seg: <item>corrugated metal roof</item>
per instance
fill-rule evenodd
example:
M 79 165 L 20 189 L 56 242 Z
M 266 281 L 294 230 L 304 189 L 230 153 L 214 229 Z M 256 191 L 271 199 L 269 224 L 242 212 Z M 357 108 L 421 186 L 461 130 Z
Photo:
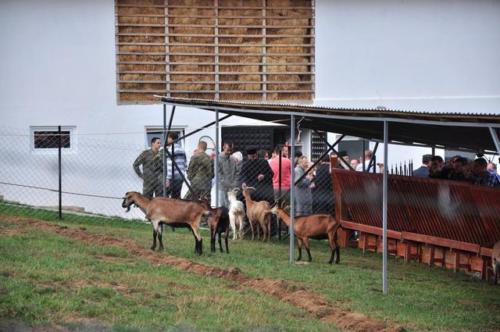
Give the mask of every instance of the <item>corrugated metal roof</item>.
M 335 108 L 309 105 L 295 104 L 208 100 L 161 97 L 162 101 L 167 104 L 193 107 L 212 111 L 217 110 L 224 113 L 267 121 L 283 120 L 283 116 L 292 114 L 307 119 L 301 123 L 301 127 L 351 135 L 377 141 L 383 140 L 383 121 L 389 121 L 390 125 L 389 135 L 392 142 L 400 142 L 411 145 L 418 144 L 476 151 L 497 151 L 488 128 L 495 128 L 500 137 L 500 115 L 492 114 L 448 113 L 431 113 L 402 110 L 351 108 Z

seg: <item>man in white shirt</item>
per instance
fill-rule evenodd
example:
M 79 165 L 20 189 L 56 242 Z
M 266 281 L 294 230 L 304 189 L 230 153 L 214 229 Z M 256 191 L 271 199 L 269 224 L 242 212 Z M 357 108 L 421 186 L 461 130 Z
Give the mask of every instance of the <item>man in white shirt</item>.
M 365 150 L 364 153 L 364 166 L 365 164 L 364 170 L 373 172 L 373 164 L 369 171 L 368 168 L 373 157 L 373 151 L 369 150 Z M 363 171 L 363 163 L 359 163 L 356 168 L 356 171 Z M 376 169 L 376 173 L 381 173 L 381 172 L 380 168 L 376 165 L 375 164 Z

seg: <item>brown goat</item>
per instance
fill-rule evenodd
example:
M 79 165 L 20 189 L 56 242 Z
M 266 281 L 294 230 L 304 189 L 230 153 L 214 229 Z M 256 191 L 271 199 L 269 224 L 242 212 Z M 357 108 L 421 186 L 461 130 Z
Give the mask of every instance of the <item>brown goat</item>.
M 272 211 L 269 202 L 265 201 L 253 201 L 251 197 L 251 191 L 256 190 L 252 187 L 248 187 L 244 185 L 242 187 L 243 191 L 243 195 L 245 199 L 246 205 L 246 211 L 250 226 L 252 235 L 252 241 L 254 238 L 254 225 L 256 226 L 257 236 L 260 240 L 260 233 L 258 227 L 259 225 L 262 229 L 263 233 L 263 240 L 270 239 L 271 229 L 270 230 L 271 224 Z
M 500 276 L 500 241 L 496 242 L 493 248 L 491 260 L 492 260 L 493 278 L 493 283 L 496 285 L 498 283 L 498 279 Z
M 173 227 L 177 227 L 190 228 L 195 238 L 195 251 L 198 255 L 202 255 L 202 239 L 199 227 L 202 219 L 207 216 L 213 218 L 209 211 L 208 205 L 204 202 L 199 202 L 186 200 L 174 199 L 159 197 L 150 199 L 137 192 L 127 192 L 122 203 L 122 207 L 127 209 L 127 213 L 130 209 L 130 205 L 134 204 L 140 208 L 145 214 L 146 218 L 152 223 L 153 229 L 153 241 L 152 250 L 156 250 L 156 238 L 158 238 L 159 244 L 159 251 L 164 249 L 162 238 L 162 224 L 166 224 Z
M 309 239 L 328 239 L 331 253 L 330 259 L 328 263 L 331 265 L 336 255 L 335 263 L 338 264 L 340 260 L 340 252 L 337 240 L 337 232 L 341 224 L 331 215 L 327 214 L 316 214 L 312 215 L 295 217 L 294 224 L 294 233 L 297 239 L 299 255 L 297 259 L 299 261 L 302 257 L 302 246 L 304 245 L 310 261 L 312 260 L 310 252 Z M 285 210 L 279 207 L 275 206 L 272 211 L 276 215 L 283 220 L 286 225 L 290 228 L 290 216 Z
M 211 209 L 210 208 L 211 214 L 207 222 L 210 230 L 211 238 L 211 252 L 216 252 L 215 244 L 217 236 L 218 236 L 219 247 L 221 252 L 223 252 L 222 243 L 222 233 L 225 233 L 225 239 L 226 253 L 229 253 L 228 241 L 229 233 L 229 226 L 230 226 L 228 210 L 226 207 L 221 207 L 217 208 Z

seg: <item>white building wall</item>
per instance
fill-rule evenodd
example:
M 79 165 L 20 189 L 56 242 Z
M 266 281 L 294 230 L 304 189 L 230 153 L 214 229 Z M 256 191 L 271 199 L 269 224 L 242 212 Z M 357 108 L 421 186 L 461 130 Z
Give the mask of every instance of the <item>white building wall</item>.
M 90 192 L 105 196 L 121 196 L 126 190 L 141 190 L 140 182 L 132 172 L 131 165 L 137 154 L 146 147 L 145 127 L 163 125 L 162 105 L 119 106 L 116 99 L 115 31 L 114 0 L 67 1 L 63 0 L 2 0 L 0 4 L 0 38 L 1 42 L 0 82 L 0 147 L 4 154 L 0 156 L 1 182 L 30 183 L 35 179 L 52 188 L 57 187 L 53 174 L 55 163 L 53 154 L 34 155 L 29 146 L 30 126 L 66 125 L 76 127 L 77 141 L 76 152 L 64 154 L 66 171 L 73 176 L 64 181 L 64 190 L 74 192 Z M 437 112 L 461 112 L 500 113 L 500 1 L 405 1 L 401 0 L 373 1 L 345 1 L 316 0 L 316 105 L 352 107 L 369 107 L 384 106 L 388 108 Z M 188 132 L 214 120 L 214 113 L 177 108 L 173 125 L 185 127 Z M 94 210 L 114 214 L 122 213 L 116 200 L 99 199 L 65 195 L 65 205 L 95 206 Z M 426 150 L 391 147 L 391 162 L 411 158 L 418 160 Z M 0 184 L 0 192 L 6 199 L 22 197 L 26 190 Z M 38 205 L 56 205 L 51 193 L 31 197 L 31 202 Z M 201 132 L 185 141 L 189 154 L 201 135 L 215 136 L 212 129 Z M 233 118 L 223 124 L 249 124 L 258 122 Z
M 500 114 L 500 2 L 493 0 L 468 1 L 464 0 L 436 1 L 432 0 L 412 1 L 399 0 L 383 1 L 361 0 L 352 1 L 348 0 L 320 1 L 316 2 L 316 104 L 343 107 L 375 108 L 381 106 L 391 109 L 428 112 L 455 112 Z M 411 148 L 400 146 L 390 146 L 389 164 L 402 160 L 413 159 L 417 167 L 423 153 L 429 153 L 431 149 Z M 379 149 L 379 160 L 381 162 L 383 150 Z

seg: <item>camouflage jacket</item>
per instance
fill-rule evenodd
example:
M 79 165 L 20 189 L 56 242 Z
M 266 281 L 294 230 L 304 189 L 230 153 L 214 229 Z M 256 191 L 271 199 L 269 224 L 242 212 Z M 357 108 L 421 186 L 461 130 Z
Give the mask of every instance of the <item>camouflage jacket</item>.
M 213 166 L 213 162 L 210 158 L 206 153 L 199 153 L 201 154 L 192 157 L 190 161 L 187 173 L 189 181 L 191 182 L 191 185 L 195 191 L 210 190 L 211 186 L 211 181 L 214 176 Z
M 162 159 L 160 153 L 153 154 L 152 150 L 149 149 L 142 152 L 136 159 L 133 164 L 134 170 L 139 177 L 143 178 L 145 182 L 161 181 L 162 174 L 163 170 L 163 164 Z M 142 165 L 142 171 L 141 173 L 140 165 Z

